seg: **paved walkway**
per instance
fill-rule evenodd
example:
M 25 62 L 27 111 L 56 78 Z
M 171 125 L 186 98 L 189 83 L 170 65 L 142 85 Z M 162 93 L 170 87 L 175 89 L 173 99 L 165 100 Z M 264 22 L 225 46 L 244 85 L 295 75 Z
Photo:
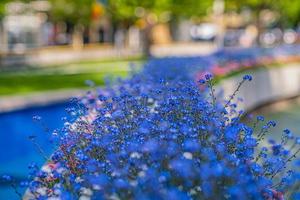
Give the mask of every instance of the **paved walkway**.
M 151 48 L 151 54 L 156 57 L 177 56 L 199 56 L 211 54 L 217 50 L 217 46 L 210 42 L 187 42 L 185 43 L 174 43 L 163 45 L 153 45 Z
M 78 50 L 74 50 L 73 48 L 66 46 L 62 47 L 57 46 L 37 49 L 29 50 L 23 53 L 19 54 L 12 54 L 0 55 L 0 66 L 4 66 L 8 67 L 20 65 L 52 65 L 63 64 L 73 62 L 96 60 L 119 59 L 125 58 L 140 57 L 143 52 L 139 49 L 121 48 L 117 48 L 111 45 L 96 45 L 92 46 L 88 46 Z M 213 43 L 205 42 L 180 42 L 176 43 L 173 43 L 161 45 L 152 45 L 150 50 L 152 55 L 156 57 L 171 56 L 181 56 L 202 55 L 206 55 L 211 53 L 215 51 L 216 47 Z
M 22 95 L 5 96 L 1 96 L 0 99 L 0 113 L 12 111 L 34 106 L 40 106 L 45 105 L 62 102 L 67 100 L 73 97 L 78 97 L 84 94 L 86 90 L 80 89 L 82 90 L 76 89 L 69 89 L 65 90 L 60 90 L 43 92 L 39 92 Z

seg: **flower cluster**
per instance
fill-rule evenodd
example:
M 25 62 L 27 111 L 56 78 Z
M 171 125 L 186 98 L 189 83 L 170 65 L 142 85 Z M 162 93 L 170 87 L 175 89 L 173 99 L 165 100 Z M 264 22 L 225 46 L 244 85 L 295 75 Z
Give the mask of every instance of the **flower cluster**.
M 236 199 L 283 199 L 283 195 L 287 195 L 291 198 L 297 199 L 300 195 L 295 192 L 299 186 L 299 174 L 291 165 L 294 158 L 300 150 L 299 138 L 295 138 L 289 130 L 285 130 L 279 144 L 271 140 L 267 146 L 262 142 L 276 122 L 271 121 L 264 124 L 264 117 L 258 116 L 252 128 L 243 123 L 240 119 L 243 112 L 237 110 L 231 98 L 225 106 L 216 100 L 212 83 L 212 75 L 208 73 L 200 83 L 205 86 L 205 90 L 199 90 L 199 86 L 191 78 L 189 69 L 166 66 L 154 69 L 153 64 L 144 68 L 142 72 L 135 74 L 129 79 L 121 81 L 104 89 L 89 92 L 84 98 L 77 100 L 77 107 L 69 109 L 72 119 L 67 121 L 59 133 L 55 133 L 58 143 L 58 147 L 44 167 L 40 171 L 36 165 L 31 166 L 33 180 L 22 184 L 28 186 L 28 195 L 35 199 L 54 197 L 61 199 L 76 199 L 83 197 L 98 199 Z M 245 75 L 240 83 L 253 80 L 251 75 Z M 260 127 L 259 131 L 253 132 Z
M 182 67 L 189 71 L 193 73 L 196 71 L 196 80 L 203 78 L 206 73 L 209 72 L 216 76 L 220 77 L 225 76 L 233 72 L 252 68 L 272 65 L 281 64 L 285 64 L 293 62 L 300 62 L 300 45 L 283 45 L 272 48 L 263 48 L 257 47 L 241 49 L 223 49 L 216 52 L 210 55 L 203 56 L 187 57 L 179 57 L 155 58 L 151 60 L 147 65 L 152 65 L 157 67 L 162 66 Z
M 69 108 L 70 119 L 65 121 L 65 126 L 53 135 L 57 142 L 57 148 L 44 167 L 40 169 L 34 164 L 30 165 L 32 179 L 21 184 L 28 187 L 27 196 L 33 199 L 46 199 L 51 197 L 61 199 L 78 199 L 83 197 L 93 199 L 166 199 L 178 200 L 191 199 L 244 199 L 281 200 L 285 198 L 299 199 L 300 175 L 298 170 L 300 163 L 295 158 L 300 150 L 300 139 L 295 137 L 288 129 L 284 130 L 281 141 L 270 140 L 266 144 L 265 139 L 276 124 L 273 120 L 266 123 L 264 117 L 258 116 L 251 127 L 240 120 L 244 112 L 237 109 L 234 99 L 236 92 L 231 96 L 225 105 L 218 99 L 212 84 L 213 74 L 207 74 L 200 81 L 194 82 L 194 76 L 197 71 L 203 69 L 197 65 L 198 59 L 194 58 L 189 65 L 174 61 L 173 59 L 153 60 L 148 63 L 141 72 L 133 74 L 130 79 L 120 80 L 115 84 L 109 85 L 104 89 L 95 89 L 81 99 L 72 99 L 77 105 L 73 108 Z M 237 91 L 245 82 L 253 80 L 250 75 L 245 75 L 238 86 Z M 11 177 L 5 176 L 6 181 L 11 181 Z

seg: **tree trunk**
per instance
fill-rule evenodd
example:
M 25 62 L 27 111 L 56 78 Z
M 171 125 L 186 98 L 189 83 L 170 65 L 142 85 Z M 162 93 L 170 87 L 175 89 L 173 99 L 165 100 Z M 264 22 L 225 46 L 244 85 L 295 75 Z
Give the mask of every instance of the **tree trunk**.
M 262 29 L 260 21 L 259 13 L 261 12 L 257 11 L 256 13 L 255 20 L 255 25 L 257 28 L 257 36 L 256 41 L 258 46 L 262 45 L 261 44 L 260 38 L 262 33 Z
M 79 50 L 83 48 L 84 41 L 83 40 L 83 34 L 84 28 L 82 26 L 78 25 L 77 24 L 74 28 L 72 35 L 72 46 L 74 50 Z
M 0 52 L 7 52 L 8 50 L 7 32 L 5 29 L 4 25 L 2 20 L 0 20 L 0 43 L 1 45 Z
M 147 24 L 147 25 L 143 31 L 142 32 L 143 46 L 142 50 L 144 55 L 147 57 L 151 57 L 151 53 L 152 37 L 152 31 L 153 25 Z

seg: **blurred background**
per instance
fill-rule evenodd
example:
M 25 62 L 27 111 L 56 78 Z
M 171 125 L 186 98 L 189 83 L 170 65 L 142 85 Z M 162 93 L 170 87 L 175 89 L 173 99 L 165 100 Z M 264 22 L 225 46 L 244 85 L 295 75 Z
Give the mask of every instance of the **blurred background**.
M 206 1 L 188 0 L 183 1 L 171 0 L 155 1 L 113 0 L 26 0 L 20 1 L 2 0 L 0 5 L 1 27 L 1 64 L 5 66 L 11 64 L 31 64 L 39 62 L 46 64 L 64 62 L 85 59 L 99 58 L 99 54 L 103 57 L 123 57 L 147 55 L 158 55 L 188 53 L 194 54 L 202 52 L 199 48 L 193 49 L 194 45 L 200 44 L 209 46 L 209 49 L 202 47 L 203 53 L 207 53 L 217 46 L 222 47 L 249 47 L 257 45 L 267 47 L 284 43 L 291 44 L 299 42 L 299 12 L 300 3 L 296 1 L 248 0 L 242 2 L 235 0 L 210 0 Z M 72 51 L 84 50 L 92 52 L 87 55 L 76 56 Z M 53 55 L 54 51 L 58 54 L 57 50 L 62 54 L 58 57 Z M 183 44 L 187 51 L 179 52 Z M 106 54 L 100 54 L 100 50 L 104 50 Z M 33 52 L 37 56 L 30 56 Z M 71 54 L 64 55 L 66 51 Z
M 70 97 L 80 96 L 92 81 L 99 86 L 105 85 L 105 77 L 127 76 L 131 68 L 140 69 L 150 59 L 181 57 L 200 57 L 204 59 L 213 59 L 209 56 L 222 52 L 239 52 L 242 48 L 246 56 L 251 56 L 262 49 L 280 49 L 279 53 L 286 52 L 293 57 L 292 62 L 300 62 L 298 53 L 293 50 L 300 45 L 300 1 L 292 0 L 179 0 L 23 0 L 0 0 L 0 175 L 6 174 L 15 175 L 17 183 L 26 177 L 28 164 L 33 161 L 41 165 L 45 162 L 38 152 L 36 143 L 43 147 L 46 154 L 50 155 L 54 148 L 49 141 L 52 132 L 63 125 L 62 117 L 66 116 L 65 108 Z M 300 106 L 295 99 L 290 103 L 286 103 L 282 106 L 276 106 L 277 110 L 270 108 L 261 110 L 268 117 L 282 122 L 281 126 L 287 126 L 299 132 L 300 114 Z M 10 185 L 0 182 L 0 199 L 17 199 Z M 218 58 L 221 63 L 227 60 L 234 62 L 240 58 L 233 56 L 229 59 L 226 55 L 220 54 Z M 285 64 L 286 59 L 282 59 L 280 64 Z M 31 135 L 35 135 L 33 143 Z

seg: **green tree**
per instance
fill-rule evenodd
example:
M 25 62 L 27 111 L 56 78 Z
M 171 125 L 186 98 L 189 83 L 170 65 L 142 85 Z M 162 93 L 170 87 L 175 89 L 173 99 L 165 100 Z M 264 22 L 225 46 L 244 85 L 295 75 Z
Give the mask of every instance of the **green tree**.
M 149 36 L 153 25 L 161 20 L 165 20 L 165 16 L 168 15 L 168 18 L 175 21 L 181 18 L 200 17 L 207 15 L 208 9 L 212 7 L 213 0 L 206 0 L 204 1 L 194 0 L 137 0 L 107 0 L 107 10 L 114 25 L 119 26 L 121 25 L 127 27 L 133 24 L 140 19 L 146 22 L 144 27 L 145 39 L 145 53 L 149 55 L 149 49 L 151 41 Z M 149 17 L 153 16 L 156 18 L 154 24 L 149 21 Z
M 54 21 L 62 21 L 67 22 L 73 25 L 81 24 L 84 25 L 88 25 L 90 22 L 91 18 L 92 6 L 95 1 L 96 0 L 49 0 L 49 3 L 50 1 L 52 7 L 51 12 L 51 19 Z
M 0 2 L 0 19 L 4 16 L 5 8 L 5 4 L 2 2 Z
M 0 0 L 0 21 L 5 15 L 5 7 L 7 3 L 17 1 L 15 0 Z M 19 2 L 24 2 L 26 3 L 31 1 L 33 0 L 19 0 Z
M 300 1 L 290 0 L 242 0 L 244 1 L 236 0 L 225 0 L 226 4 L 226 11 L 234 10 L 239 12 L 244 8 L 250 8 L 253 14 L 254 20 L 256 26 L 258 31 L 258 36 L 263 32 L 264 26 L 260 20 L 260 15 L 262 10 L 268 9 L 275 12 L 277 15 L 277 20 L 275 25 L 281 28 L 293 28 L 297 27 L 300 20 Z M 260 43 L 259 37 L 257 37 L 257 43 Z
M 112 17 L 115 22 L 122 22 L 126 21 L 131 22 L 140 17 L 136 15 L 136 8 L 143 8 L 146 13 L 153 13 L 159 15 L 166 12 L 170 12 L 172 17 L 184 17 L 199 16 L 203 16 L 207 14 L 207 9 L 211 8 L 213 0 L 202 1 L 196 0 L 146 0 L 142 1 L 138 0 L 108 0 L 107 8 Z
M 12 0 L 1 0 L 0 3 L 0 20 L 4 17 L 5 13 L 5 5 Z
M 50 4 L 51 2 L 50 19 L 54 22 L 64 22 L 68 25 L 69 29 L 68 28 L 69 34 L 73 35 L 72 36 L 72 42 L 74 47 L 77 48 L 82 46 L 83 40 L 82 42 L 82 37 L 84 29 L 88 27 L 91 21 L 92 11 L 92 7 L 95 0 L 49 0 Z
M 279 0 L 276 5 L 278 6 L 278 11 L 281 15 L 281 17 L 280 19 L 282 23 L 283 24 L 288 27 L 295 27 L 299 25 L 300 19 L 300 1 L 296 0 Z
M 244 1 L 236 0 L 225 0 L 227 10 L 234 10 L 239 11 L 244 8 L 250 8 L 253 12 L 257 20 L 260 12 L 264 9 L 269 9 L 276 12 L 280 15 L 279 20 L 280 24 L 284 27 L 294 27 L 299 24 L 300 18 L 300 1 L 290 0 L 242 0 Z

